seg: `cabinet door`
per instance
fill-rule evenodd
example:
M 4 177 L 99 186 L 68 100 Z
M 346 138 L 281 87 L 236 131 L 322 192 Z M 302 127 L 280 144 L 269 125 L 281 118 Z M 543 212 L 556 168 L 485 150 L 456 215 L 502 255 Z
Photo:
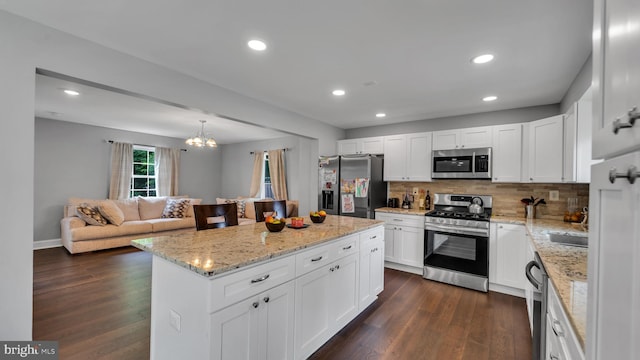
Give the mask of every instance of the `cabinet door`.
M 496 224 L 496 241 L 491 244 L 495 246 L 496 254 L 495 260 L 496 262 L 495 267 L 496 271 L 495 278 L 495 283 L 501 285 L 508 286 L 517 289 L 524 290 L 527 282 L 524 272 L 525 267 L 527 263 L 527 246 L 525 232 L 526 231 L 522 225 L 501 224 Z
M 593 166 L 590 188 L 589 225 L 588 284 L 587 353 L 590 359 L 640 359 L 640 282 L 640 227 L 637 222 L 640 217 L 640 181 L 636 180 L 633 185 L 625 178 L 615 178 L 613 184 L 609 179 L 610 172 L 626 174 L 633 165 L 640 170 L 640 152 L 634 152 Z
M 636 120 L 634 126 L 627 128 L 620 128 L 616 134 L 614 130 L 614 121 L 619 120 L 621 124 L 629 124 L 631 108 L 640 107 L 640 51 L 638 47 L 640 43 L 640 31 L 637 31 L 638 18 L 640 17 L 640 8 L 638 2 L 634 0 L 600 0 L 595 2 L 594 13 L 594 28 L 598 36 L 594 36 L 593 53 L 594 116 L 593 139 L 593 150 L 594 158 L 609 158 L 638 147 L 640 143 L 640 120 Z
M 258 336 L 259 342 L 259 359 L 273 360 L 286 359 L 292 359 L 294 356 L 294 299 L 295 291 L 294 282 L 290 281 L 275 288 L 261 294 L 258 299 L 261 303 L 259 307 L 259 332 Z
M 384 154 L 384 137 L 371 137 L 369 138 L 364 138 L 360 139 L 360 150 L 359 148 L 361 154 Z
M 358 314 L 359 307 L 358 290 L 359 286 L 358 281 L 359 268 L 358 263 L 358 254 L 352 254 L 333 263 L 329 269 L 331 273 L 330 305 L 331 317 L 330 321 L 333 327 L 331 333 L 335 333 L 338 331 Z
M 400 251 L 397 262 L 406 265 L 422 268 L 424 264 L 423 260 L 424 256 L 424 228 L 405 227 L 403 226 L 395 233 L 398 238 L 395 240 L 400 243 Z
M 385 261 L 398 262 L 398 253 L 396 250 L 396 240 L 395 235 L 396 231 L 396 227 L 390 224 L 384 224 L 384 234 L 385 244 L 384 257 Z
M 358 143 L 357 139 L 350 139 L 346 140 L 340 140 L 337 142 L 338 150 L 338 155 L 348 155 L 357 154 L 358 152 Z
M 384 274 L 384 241 L 381 239 L 376 239 L 364 242 L 361 247 L 360 260 L 359 293 L 359 309 L 361 311 L 372 303 L 376 299 L 378 294 L 383 290 Z
M 592 156 L 592 143 L 593 113 L 592 90 L 590 86 L 578 101 L 576 106 L 577 114 L 577 123 L 576 166 L 576 181 L 579 183 L 590 183 L 591 175 L 591 166 L 595 163 Z
M 484 127 L 477 127 L 473 128 L 461 129 L 460 133 L 460 137 L 459 144 L 460 148 L 475 148 L 492 147 L 492 129 L 489 125 Z
M 522 124 L 497 125 L 493 129 L 493 143 L 492 162 L 493 182 L 520 182 L 522 169 Z
M 577 178 L 576 158 L 577 154 L 576 152 L 577 142 L 577 103 L 572 106 L 570 111 L 565 114 L 563 122 L 564 139 L 563 144 L 564 147 L 563 152 L 563 169 L 562 182 L 576 182 Z
M 433 150 L 455 149 L 459 147 L 460 137 L 460 130 L 448 130 L 444 131 L 437 131 L 433 132 Z
M 406 139 L 406 135 L 396 135 L 392 136 L 386 136 L 384 140 L 384 181 L 402 181 L 406 180 L 407 157 L 406 156 L 407 150 Z
M 305 358 L 309 356 L 329 338 L 332 330 L 330 322 L 330 307 L 331 299 L 334 294 L 330 294 L 331 284 L 331 273 L 328 267 L 324 267 L 304 275 L 296 279 L 295 300 L 295 327 L 296 331 L 295 340 L 295 358 Z
M 549 118 L 535 121 L 529 124 L 529 179 L 531 182 L 544 183 L 557 183 L 562 181 L 563 163 L 563 116 L 560 115 Z
M 256 359 L 260 358 L 258 351 L 259 323 L 259 308 L 261 303 L 258 297 L 254 297 L 230 306 L 211 315 L 211 334 L 212 338 L 211 347 L 211 355 L 212 359 L 224 360 L 225 359 Z
M 406 174 L 407 180 L 414 181 L 431 181 L 431 166 L 432 158 L 431 154 L 432 142 L 432 133 L 419 133 L 417 134 L 411 134 L 406 136 L 406 156 L 407 160 L 406 169 Z

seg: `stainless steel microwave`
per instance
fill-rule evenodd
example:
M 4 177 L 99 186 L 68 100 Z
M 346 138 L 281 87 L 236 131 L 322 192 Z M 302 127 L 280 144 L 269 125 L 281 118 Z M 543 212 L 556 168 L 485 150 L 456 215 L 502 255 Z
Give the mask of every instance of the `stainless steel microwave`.
M 492 148 L 474 148 L 471 149 L 434 150 L 432 153 L 432 178 L 437 179 L 491 179 L 492 160 L 491 158 Z

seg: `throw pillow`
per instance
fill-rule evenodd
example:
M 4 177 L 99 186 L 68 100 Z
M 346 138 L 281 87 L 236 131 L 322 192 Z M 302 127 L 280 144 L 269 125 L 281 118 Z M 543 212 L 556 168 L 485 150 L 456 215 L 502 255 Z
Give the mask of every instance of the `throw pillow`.
M 117 206 L 115 202 L 111 200 L 107 200 L 102 202 L 98 207 L 99 213 L 111 223 L 119 227 L 125 220 L 125 216 L 121 209 Z
M 141 220 L 157 219 L 161 218 L 165 207 L 167 202 L 167 197 L 138 197 L 138 204 L 140 219 Z
M 98 207 L 86 204 L 82 204 L 76 207 L 77 215 L 89 225 L 94 225 L 103 226 L 107 225 L 108 221 L 99 213 Z
M 187 217 L 188 211 L 191 204 L 190 199 L 173 199 L 169 198 L 171 199 L 167 199 L 166 205 L 164 209 L 162 214 L 162 218 L 183 218 Z
M 240 218 L 244 218 L 245 216 L 245 206 L 246 204 L 244 200 L 232 199 L 228 199 L 230 200 L 226 200 L 225 203 L 236 203 L 237 209 L 237 217 Z
M 124 221 L 139 221 L 140 219 L 139 211 L 138 206 L 138 202 L 137 198 L 129 198 L 131 199 L 112 200 L 119 208 L 123 212 L 124 216 Z

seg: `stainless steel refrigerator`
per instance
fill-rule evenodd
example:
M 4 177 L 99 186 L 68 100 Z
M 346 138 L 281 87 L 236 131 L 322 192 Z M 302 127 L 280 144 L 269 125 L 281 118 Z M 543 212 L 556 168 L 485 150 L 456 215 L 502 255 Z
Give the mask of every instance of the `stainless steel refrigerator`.
M 383 156 L 371 155 L 350 155 L 348 156 L 340 156 L 324 157 L 320 159 L 320 177 L 319 210 L 324 210 L 329 214 L 335 214 L 365 218 L 375 218 L 375 209 L 386 206 L 387 186 L 383 179 Z

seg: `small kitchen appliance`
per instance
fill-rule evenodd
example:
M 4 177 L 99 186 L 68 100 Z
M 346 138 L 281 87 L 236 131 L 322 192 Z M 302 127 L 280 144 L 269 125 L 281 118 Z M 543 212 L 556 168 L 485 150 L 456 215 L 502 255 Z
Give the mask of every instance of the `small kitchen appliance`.
M 491 156 L 492 152 L 492 148 L 475 148 L 471 149 L 434 150 L 432 153 L 432 178 L 437 179 L 491 179 L 492 167 L 492 161 Z
M 443 282 L 485 292 L 488 290 L 489 252 L 489 228 L 492 204 L 492 196 L 486 195 L 434 194 L 434 210 L 427 213 L 425 219 L 425 244 L 423 278 Z

